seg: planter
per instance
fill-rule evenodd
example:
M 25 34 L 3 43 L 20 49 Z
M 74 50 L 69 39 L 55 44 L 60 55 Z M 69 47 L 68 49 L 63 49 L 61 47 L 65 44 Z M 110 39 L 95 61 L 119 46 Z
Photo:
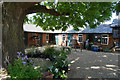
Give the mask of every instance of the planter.
M 42 72 L 43 78 L 53 78 L 54 74 L 53 74 L 49 72 L 44 72 L 43 73 Z

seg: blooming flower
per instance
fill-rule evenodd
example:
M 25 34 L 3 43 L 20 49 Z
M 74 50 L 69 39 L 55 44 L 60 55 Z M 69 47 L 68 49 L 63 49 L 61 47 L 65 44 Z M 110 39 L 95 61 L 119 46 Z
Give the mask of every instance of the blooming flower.
M 28 59 L 27 54 L 24 58 L 24 59 Z
M 22 58 L 21 56 L 21 60 L 24 60 L 23 56 Z
M 32 61 L 33 60 L 30 60 L 30 64 Z
M 23 52 L 17 52 L 18 56 L 19 55 Z
M 25 64 L 27 62 L 24 61 L 21 63 Z
M 64 75 L 65 71 L 65 70 L 62 71 Z
M 56 58 L 56 56 L 52 56 L 55 58 Z
M 49 57 L 48 59 L 47 57 L 46 60 L 50 61 Z
M 54 67 L 52 66 L 50 67 L 48 68 L 51 69 Z
M 50 71 L 51 72 L 52 72 L 53 66 L 49 67 Z
M 17 54 L 17 58 L 20 58 L 20 56 L 22 52 L 17 52 L 18 56 Z
M 65 63 L 65 61 L 62 62 Z
M 35 50 L 32 52 L 35 53 L 37 51 Z
M 57 67 L 55 70 L 56 74 L 58 71 Z
M 20 58 L 19 54 L 17 57 L 18 58 Z
M 54 63 L 57 64 L 57 62 Z
M 34 67 L 34 69 L 37 69 L 39 67 Z

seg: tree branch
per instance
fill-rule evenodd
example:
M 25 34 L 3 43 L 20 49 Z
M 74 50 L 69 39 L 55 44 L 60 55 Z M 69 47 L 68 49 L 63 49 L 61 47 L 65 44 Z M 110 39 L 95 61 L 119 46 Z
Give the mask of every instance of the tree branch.
M 35 5 L 31 7 L 26 10 L 26 14 L 36 13 L 39 12 L 44 13 L 48 13 L 54 16 L 58 16 L 67 15 L 65 13 L 61 13 L 54 10 L 56 9 L 47 9 L 46 6 L 40 5 Z

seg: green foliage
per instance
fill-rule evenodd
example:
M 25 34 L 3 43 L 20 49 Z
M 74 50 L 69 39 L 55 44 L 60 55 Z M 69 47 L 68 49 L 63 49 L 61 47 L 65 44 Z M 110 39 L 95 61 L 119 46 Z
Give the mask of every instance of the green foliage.
M 43 54 L 49 57 L 49 58 L 53 58 L 58 55 L 60 54 L 58 50 L 54 49 L 54 47 L 47 47 L 43 52 Z
M 67 75 L 65 74 L 65 70 L 60 70 L 60 68 L 58 68 L 55 66 L 51 66 L 50 68 L 50 72 L 54 74 L 54 78 L 63 78 L 61 79 L 67 78 Z
M 45 30 L 53 30 L 51 31 L 62 29 L 64 31 L 69 27 L 67 26 L 73 25 L 73 26 L 75 30 L 80 30 L 77 28 L 81 27 L 88 26 L 92 28 L 94 28 L 98 25 L 105 20 L 109 20 L 112 15 L 112 11 L 114 11 L 116 6 L 115 4 L 117 3 L 107 2 L 59 2 L 57 7 L 56 10 L 56 11 L 61 13 L 62 14 L 66 14 L 62 16 L 54 16 L 47 13 L 36 13 L 36 15 L 31 18 L 32 23 L 38 25 L 36 26 L 40 26 Z M 51 8 L 54 8 L 54 3 L 49 2 L 45 2 L 45 3 L 41 5 L 48 6 Z
M 116 6 L 115 10 L 117 14 L 118 15 L 119 15 L 120 9 L 120 0 Z
M 41 77 L 41 73 L 39 69 L 34 69 L 33 65 L 31 64 L 33 63 L 27 63 L 27 57 L 23 58 L 25 57 L 20 57 L 20 55 L 18 56 L 19 58 L 15 60 L 13 65 L 11 64 L 9 64 L 8 70 L 10 75 L 12 79 L 35 79 L 36 77 L 36 79 Z
M 53 65 L 49 69 L 51 73 L 53 73 L 55 77 L 55 78 L 67 78 L 66 73 L 67 70 L 66 69 L 68 69 L 68 61 L 66 61 L 67 55 L 69 53 L 67 51 L 63 51 L 63 50 L 59 51 L 59 54 L 58 57 L 56 57 L 55 61 L 53 62 Z M 65 68 L 67 68 L 65 69 Z
M 67 51 L 63 51 L 62 47 L 61 50 L 57 50 L 53 47 L 48 47 L 43 51 L 43 55 L 44 54 L 49 56 L 49 58 L 54 58 L 53 63 L 53 64 L 50 68 L 49 66 L 49 71 L 54 74 L 54 78 L 67 78 L 66 74 L 66 70 L 63 68 L 67 68 L 68 66 L 68 61 L 66 61 L 67 55 L 69 51 L 65 50 Z
M 31 55 L 32 58 L 34 54 L 36 54 L 40 53 L 40 50 L 37 49 L 33 47 L 31 49 L 27 50 L 26 49 L 26 54 L 29 55 Z

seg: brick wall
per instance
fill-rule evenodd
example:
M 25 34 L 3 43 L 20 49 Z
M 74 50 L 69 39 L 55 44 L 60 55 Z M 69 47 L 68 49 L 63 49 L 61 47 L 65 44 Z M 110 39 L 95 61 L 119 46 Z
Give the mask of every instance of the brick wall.
M 94 45 L 99 45 L 104 49 L 108 49 L 112 47 L 113 45 L 113 41 L 112 34 L 109 34 L 108 45 L 102 45 L 104 44 L 94 42 Z
M 103 45 L 100 43 L 95 43 L 93 44 L 100 45 L 104 48 L 109 48 L 113 46 L 113 41 L 112 34 L 109 34 L 109 38 L 108 45 Z M 35 35 L 34 33 L 28 33 L 28 45 L 36 45 L 37 44 L 37 40 L 31 39 L 31 37 Z M 42 44 L 45 45 L 48 40 L 49 43 L 49 36 L 47 41 L 46 39 L 46 33 L 43 33 L 42 36 Z M 59 43 L 57 44 L 61 45 L 62 43 L 62 34 L 58 34 L 58 39 Z M 87 41 L 86 40 L 86 34 L 82 34 L 83 36 L 83 42 Z M 73 34 L 73 38 L 76 38 L 78 41 L 78 34 Z M 65 34 L 65 41 L 67 40 L 68 34 Z M 67 42 L 64 42 L 63 46 L 64 45 L 65 47 L 66 43 Z M 37 35 L 38 37 L 38 33 L 36 33 L 36 37 Z M 118 39 L 114 40 L 116 41 L 120 40 Z M 79 44 L 80 46 L 80 43 Z
M 119 42 L 119 39 L 114 39 L 114 42 Z
M 111 48 L 113 45 L 113 41 L 112 34 L 109 34 L 109 38 L 108 45 L 102 45 L 103 48 Z
M 46 39 L 46 35 L 48 34 L 44 33 L 43 33 L 42 37 L 43 35 L 42 39 L 43 37 L 42 41 L 43 45 L 47 44 L 47 40 L 48 42 L 49 44 L 49 37 L 48 35 L 48 39 Z
M 35 35 L 34 33 L 28 33 L 28 44 L 29 46 L 36 45 L 37 44 L 37 40 L 32 39 L 31 37 Z

